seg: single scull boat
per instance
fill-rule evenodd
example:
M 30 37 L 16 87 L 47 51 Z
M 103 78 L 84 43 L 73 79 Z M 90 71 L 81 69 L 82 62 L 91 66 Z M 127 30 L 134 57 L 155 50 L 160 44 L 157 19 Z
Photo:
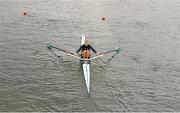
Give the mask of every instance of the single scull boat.
M 114 49 L 109 51 L 100 53 L 100 54 L 89 59 L 84 59 L 80 57 L 75 54 L 64 49 L 59 48 L 54 46 L 50 43 L 48 43 L 47 47 L 51 50 L 53 48 L 61 51 L 65 53 L 70 56 L 80 60 L 80 61 L 82 65 L 84 78 L 88 94 L 89 92 L 90 94 L 90 68 L 91 60 L 93 60 L 103 56 L 109 53 L 115 52 L 115 54 L 119 53 L 121 49 L 119 48 Z M 83 45 L 85 40 L 85 36 L 83 34 L 81 37 L 81 45 Z M 113 56 L 115 56 L 114 54 Z

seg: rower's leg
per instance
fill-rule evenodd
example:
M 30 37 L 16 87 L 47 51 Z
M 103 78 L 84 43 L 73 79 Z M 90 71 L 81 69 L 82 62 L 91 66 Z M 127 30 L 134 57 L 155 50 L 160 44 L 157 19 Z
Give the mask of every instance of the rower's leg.
M 87 55 L 87 59 L 90 59 L 91 54 L 89 50 L 87 50 L 87 54 L 85 55 Z
M 86 51 L 85 49 L 82 53 L 82 57 L 85 58 L 86 58 Z
M 84 50 L 82 53 L 82 57 L 86 59 L 90 59 L 91 54 L 89 50 Z

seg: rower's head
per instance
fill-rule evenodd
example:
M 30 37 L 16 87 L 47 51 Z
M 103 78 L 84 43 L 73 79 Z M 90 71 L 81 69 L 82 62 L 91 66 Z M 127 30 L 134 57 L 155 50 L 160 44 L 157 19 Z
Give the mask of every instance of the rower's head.
M 87 46 L 88 44 L 89 46 L 89 40 L 86 39 L 84 44 Z

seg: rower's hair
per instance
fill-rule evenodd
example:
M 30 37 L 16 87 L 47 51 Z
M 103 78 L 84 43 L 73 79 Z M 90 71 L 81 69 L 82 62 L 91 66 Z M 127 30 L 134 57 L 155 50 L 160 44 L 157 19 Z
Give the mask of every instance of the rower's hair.
M 86 43 L 90 44 L 90 41 L 86 39 L 85 38 L 85 43 L 88 42 Z

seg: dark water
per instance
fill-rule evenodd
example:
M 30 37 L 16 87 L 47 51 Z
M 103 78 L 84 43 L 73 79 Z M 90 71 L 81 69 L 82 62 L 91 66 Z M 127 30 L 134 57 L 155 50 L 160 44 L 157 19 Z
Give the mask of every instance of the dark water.
M 169 112 L 167 111 L 175 112 L 180 111 L 180 0 L 96 0 L 98 1 L 82 0 L 50 0 L 1 0 L 0 3 L 0 111 L 124 111 Z M 82 71 L 79 61 L 68 56 L 58 51 L 53 52 L 62 56 L 59 60 L 52 52 L 47 49 L 46 44 L 51 42 L 59 47 L 69 49 L 74 53 L 79 46 L 81 34 L 85 34 L 93 42 L 92 45 L 99 51 L 105 51 L 119 46 L 123 51 L 110 61 L 112 62 L 105 63 L 110 56 L 93 61 L 91 67 L 91 91 L 90 95 L 87 94 Z M 100 20 L 103 16 L 107 17 L 105 21 Z M 27 11 L 27 15 L 22 14 Z

